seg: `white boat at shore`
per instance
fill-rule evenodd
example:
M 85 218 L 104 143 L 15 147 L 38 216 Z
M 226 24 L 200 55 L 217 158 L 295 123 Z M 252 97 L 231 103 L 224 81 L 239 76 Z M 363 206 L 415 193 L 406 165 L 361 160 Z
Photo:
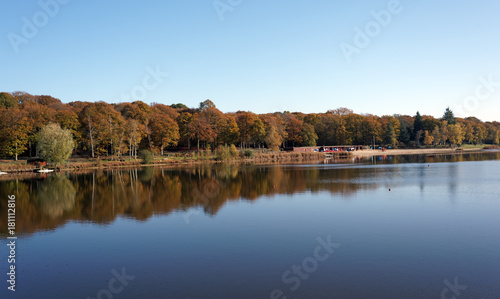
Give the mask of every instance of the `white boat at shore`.
M 36 172 L 41 173 L 47 173 L 55 171 L 51 169 L 39 169 L 41 170 L 36 170 Z
M 9 173 L 0 171 L 0 175 L 4 175 Z

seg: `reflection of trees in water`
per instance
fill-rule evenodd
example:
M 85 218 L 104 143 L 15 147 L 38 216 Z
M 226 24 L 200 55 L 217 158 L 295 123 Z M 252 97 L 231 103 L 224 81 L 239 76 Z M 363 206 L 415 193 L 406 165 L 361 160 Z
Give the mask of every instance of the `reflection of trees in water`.
M 457 180 L 458 172 L 460 171 L 456 164 L 454 163 L 449 163 L 447 169 L 447 178 L 449 181 L 449 189 L 450 201 L 455 204 L 455 197 L 457 190 Z
M 361 189 L 374 188 L 374 184 L 355 183 L 352 179 L 366 174 L 366 170 L 348 168 L 333 170 L 320 169 L 316 167 L 300 167 L 216 165 L 203 165 L 198 167 L 182 169 L 171 169 L 151 168 L 120 170 L 100 170 L 84 174 L 69 174 L 70 181 L 66 175 L 50 175 L 44 180 L 30 180 L 15 182 L 2 182 L 2 193 L 9 194 L 16 193 L 25 195 L 18 202 L 18 208 L 26 217 L 19 220 L 19 227 L 25 226 L 21 231 L 30 232 L 42 228 L 51 228 L 70 220 L 82 220 L 105 224 L 110 222 L 120 215 L 144 221 L 155 214 L 166 214 L 176 211 L 181 211 L 196 207 L 202 207 L 207 214 L 214 215 L 230 200 L 254 200 L 264 195 L 287 194 L 309 191 L 315 192 L 326 191 L 343 195 L 349 195 Z M 2 205 L 0 210 L 5 211 L 7 206 Z M 6 232 L 6 227 L 0 226 L 2 232 Z
M 49 175 L 47 179 L 10 181 L 0 181 L 0 213 L 7 214 L 6 199 L 8 194 L 17 194 L 17 219 L 16 224 L 19 232 L 31 232 L 41 229 L 50 229 L 62 224 L 69 220 L 81 220 L 104 224 L 111 222 L 119 216 L 131 217 L 135 219 L 144 220 L 155 214 L 166 214 L 176 211 L 183 211 L 195 207 L 202 207 L 207 214 L 214 215 L 229 201 L 244 199 L 252 201 L 262 196 L 272 196 L 278 194 L 291 194 L 299 192 L 327 192 L 345 199 L 359 191 L 375 189 L 383 177 L 394 175 L 398 169 L 389 167 L 360 167 L 302 166 L 202 165 L 197 167 L 173 169 L 151 168 L 119 170 L 100 170 L 83 174 Z M 419 157 L 428 163 L 449 161 L 458 157 L 451 155 L 444 155 L 433 157 Z M 459 159 L 470 160 L 484 160 L 485 156 L 470 154 Z M 422 181 L 427 165 L 423 165 L 417 173 Z M 0 235 L 7 232 L 6 222 L 0 222 Z M 410 159 L 405 158 L 399 162 L 415 162 Z
M 49 177 L 40 184 L 37 193 L 37 197 L 41 210 L 47 215 L 53 218 L 60 217 L 64 212 L 72 210 L 75 204 L 75 199 L 76 191 L 66 175 L 56 174 Z

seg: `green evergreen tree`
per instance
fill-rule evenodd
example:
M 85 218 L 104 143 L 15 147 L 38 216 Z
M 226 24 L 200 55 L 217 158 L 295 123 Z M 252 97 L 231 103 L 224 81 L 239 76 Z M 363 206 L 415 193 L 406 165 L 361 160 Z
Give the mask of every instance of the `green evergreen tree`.
M 387 125 L 387 127 L 385 135 L 385 142 L 387 145 L 394 146 L 395 144 L 396 139 L 395 132 L 393 124 L 392 124 L 390 120 Z
M 447 107 L 443 116 L 443 120 L 447 121 L 448 123 L 448 124 L 452 125 L 456 124 L 456 121 L 453 113 L 450 109 L 448 106 L 448 109 Z
M 423 130 L 423 122 L 422 117 L 418 111 L 417 111 L 416 115 L 414 119 L 413 130 L 413 137 L 415 137 L 416 136 L 418 131 Z
M 411 131 L 410 127 L 403 123 L 400 129 L 400 133 L 398 141 L 403 144 L 406 145 L 408 145 L 411 139 Z

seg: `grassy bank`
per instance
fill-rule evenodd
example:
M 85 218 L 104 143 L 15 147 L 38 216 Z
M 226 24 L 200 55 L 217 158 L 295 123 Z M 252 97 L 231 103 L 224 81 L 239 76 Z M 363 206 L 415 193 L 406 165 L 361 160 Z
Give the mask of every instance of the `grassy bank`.
M 178 153 L 170 153 L 163 156 L 154 155 L 156 156 L 145 164 L 142 158 L 111 159 L 111 158 L 92 159 L 84 157 L 72 157 L 68 163 L 58 166 L 48 164 L 45 168 L 68 171 L 75 171 L 93 169 L 128 168 L 132 167 L 151 166 L 180 166 L 201 164 L 220 163 L 243 164 L 248 163 L 259 164 L 303 163 L 321 161 L 325 160 L 325 153 L 313 152 L 264 152 L 256 150 L 244 150 L 232 154 L 222 155 L 218 152 L 202 151 L 198 152 Z M 478 145 L 476 146 L 464 146 L 460 148 L 435 148 L 413 149 L 366 150 L 350 152 L 349 155 L 361 157 L 366 156 L 401 155 L 442 154 L 448 154 L 466 152 L 477 152 L 486 149 L 499 149 L 499 146 L 490 146 Z M 0 171 L 6 172 L 10 174 L 19 173 L 33 173 L 38 167 L 27 164 L 27 157 L 18 161 L 6 160 L 0 160 Z
M 132 159 L 121 159 L 117 160 L 107 159 L 94 159 L 78 157 L 71 158 L 69 162 L 63 165 L 48 165 L 44 168 L 75 171 L 87 169 L 100 169 L 129 167 L 152 166 L 171 166 L 192 165 L 206 163 L 259 163 L 263 164 L 270 163 L 295 163 L 319 161 L 324 159 L 324 153 L 312 152 L 308 153 L 286 152 L 270 152 L 266 153 L 250 150 L 239 152 L 237 156 L 221 157 L 215 153 L 209 152 L 197 152 L 168 154 L 164 156 L 160 156 L 156 155 L 153 160 L 145 164 L 142 158 Z M 22 159 L 18 161 L 6 160 L 0 160 L 0 170 L 9 173 L 30 173 L 37 169 L 35 166 L 27 164 L 27 159 Z

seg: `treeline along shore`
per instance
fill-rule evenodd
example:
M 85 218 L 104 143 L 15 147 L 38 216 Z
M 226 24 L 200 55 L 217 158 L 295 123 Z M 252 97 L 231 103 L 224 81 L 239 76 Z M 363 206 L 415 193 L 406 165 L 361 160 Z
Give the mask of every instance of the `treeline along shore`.
M 124 103 L 88 102 L 77 101 L 65 103 L 49 95 L 32 95 L 25 92 L 1 92 L 0 97 L 0 158 L 17 161 L 21 157 L 38 157 L 47 145 L 52 152 L 59 150 L 51 141 L 58 138 L 52 136 L 71 136 L 71 161 L 78 158 L 94 161 L 106 160 L 124 163 L 148 158 L 140 151 L 147 151 L 153 157 L 150 161 L 154 163 L 165 159 L 206 161 L 213 160 L 250 159 L 257 153 L 276 154 L 281 150 L 296 147 L 354 145 L 403 149 L 466 147 L 477 147 L 483 144 L 494 146 L 499 144 L 500 122 L 484 122 L 474 117 L 456 118 L 450 109 L 446 109 L 442 117 L 438 118 L 416 112 L 415 116 L 405 115 L 387 115 L 357 114 L 346 108 L 339 108 L 322 113 L 280 112 L 257 114 L 247 111 L 222 113 L 211 100 L 202 101 L 197 108 L 190 108 L 183 104 L 166 105 L 157 103 L 148 104 L 138 101 Z M 54 134 L 55 126 L 71 135 Z M 294 160 L 292 152 L 291 157 L 281 158 Z M 42 131 L 46 138 L 41 138 Z

